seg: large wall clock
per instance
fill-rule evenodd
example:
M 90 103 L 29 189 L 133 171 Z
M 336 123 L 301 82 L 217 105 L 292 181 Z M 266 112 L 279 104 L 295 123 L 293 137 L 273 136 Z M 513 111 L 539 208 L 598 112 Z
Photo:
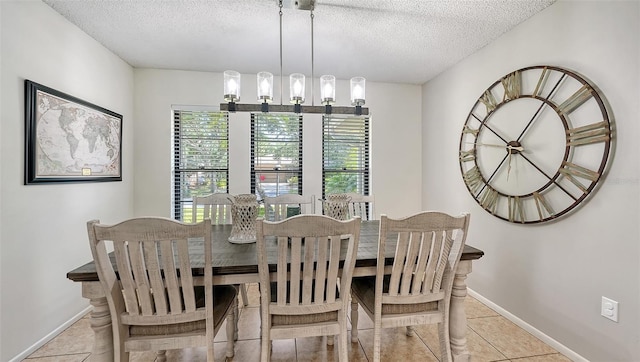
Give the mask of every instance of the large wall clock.
M 470 194 L 483 209 L 501 219 L 515 223 L 531 224 L 554 220 L 576 209 L 594 191 L 602 177 L 609 159 L 612 142 L 612 123 L 604 98 L 594 86 L 584 78 L 574 72 L 554 66 L 532 66 L 509 73 L 488 87 L 475 103 L 467 118 L 460 137 L 459 160 L 463 180 Z

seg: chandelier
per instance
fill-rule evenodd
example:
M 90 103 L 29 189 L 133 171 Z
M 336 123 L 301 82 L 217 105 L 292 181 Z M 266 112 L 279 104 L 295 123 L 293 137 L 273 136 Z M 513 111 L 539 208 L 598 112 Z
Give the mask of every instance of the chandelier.
M 275 0 L 279 6 L 280 34 L 280 105 L 273 105 L 273 83 L 274 77 L 272 73 L 264 71 L 257 73 L 257 99 L 261 104 L 240 104 L 241 76 L 239 72 L 231 70 L 224 71 L 224 99 L 226 103 L 220 103 L 220 111 L 239 112 L 279 112 L 364 115 L 369 115 L 368 108 L 362 107 L 365 103 L 365 91 L 366 79 L 362 77 L 354 77 L 350 79 L 350 92 L 351 106 L 333 106 L 336 98 L 335 75 L 321 75 L 320 80 L 320 90 L 322 106 L 315 106 L 313 92 L 314 87 L 313 26 L 315 0 L 284 0 L 290 5 L 299 10 L 306 10 L 310 11 L 311 40 L 311 106 L 304 106 L 305 96 L 305 75 L 300 73 L 289 74 L 289 82 L 290 104 L 286 105 L 282 104 L 283 97 L 282 44 L 282 34 L 283 0 Z

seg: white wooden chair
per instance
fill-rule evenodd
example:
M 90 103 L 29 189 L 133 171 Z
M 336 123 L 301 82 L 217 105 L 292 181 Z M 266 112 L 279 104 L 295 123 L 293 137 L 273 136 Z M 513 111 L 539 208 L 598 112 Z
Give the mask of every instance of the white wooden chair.
M 261 299 L 261 361 L 270 361 L 271 340 L 325 335 L 332 339 L 338 334 L 338 352 L 340 361 L 347 361 L 347 312 L 349 305 L 349 293 L 355 261 L 360 230 L 360 218 L 342 221 L 321 215 L 297 215 L 279 222 L 258 221 L 257 244 Z M 268 264 L 267 256 L 275 253 L 277 258 L 275 266 Z M 339 265 L 341 250 L 346 252 L 344 259 L 344 265 L 340 274 Z M 270 277 L 270 271 L 275 273 L 275 277 Z
M 192 215 L 192 222 L 198 222 L 199 218 L 197 217 L 199 208 L 202 207 L 203 211 L 204 219 L 210 218 L 212 225 L 219 225 L 232 224 L 232 213 L 231 211 L 233 203 L 231 199 L 232 195 L 225 193 L 215 193 L 204 196 L 193 196 Z M 238 286 L 241 293 L 242 302 L 244 306 L 248 306 L 248 298 L 245 284 L 241 284 Z
M 204 196 L 193 196 L 192 217 L 192 221 L 194 223 L 207 218 L 211 220 L 212 225 L 232 224 L 231 210 L 232 202 L 230 199 L 231 194 L 223 193 L 214 193 Z M 198 211 L 201 207 L 203 210 L 203 218 L 198 218 Z
M 231 286 L 213 286 L 212 271 L 212 251 L 211 228 L 209 220 L 196 224 L 185 224 L 174 220 L 162 218 L 135 218 L 112 226 L 102 225 L 96 219 L 87 223 L 90 244 L 100 282 L 105 290 L 113 325 L 114 357 L 115 361 L 129 361 L 129 351 L 157 350 L 157 361 L 166 361 L 166 350 L 203 346 L 207 346 L 207 361 L 214 361 L 214 338 L 224 320 L 229 316 L 226 331 L 228 338 L 226 355 L 231 358 L 234 354 L 235 315 L 237 308 L 237 289 Z M 189 254 L 189 239 L 201 238 L 204 251 L 204 286 L 195 286 Z M 114 251 L 118 277 L 115 272 L 107 250 L 107 243 Z
M 348 206 L 350 218 L 351 217 L 359 216 L 363 221 L 368 220 L 372 220 L 376 217 L 374 211 L 375 197 L 372 195 L 364 195 L 356 193 L 347 193 L 346 195 L 351 198 L 349 199 Z
M 291 210 L 296 210 L 297 207 L 298 214 L 311 214 L 315 213 L 315 196 L 306 197 L 296 194 L 285 194 L 273 197 L 266 196 L 264 197 L 265 219 L 269 221 L 280 221 L 285 219 L 290 216 Z
M 469 221 L 469 214 L 454 217 L 440 212 L 423 212 L 403 219 L 390 219 L 385 215 L 381 215 L 376 277 L 353 278 L 352 287 L 352 310 L 351 314 L 352 334 L 352 342 L 357 342 L 358 302 L 374 323 L 374 342 L 373 361 L 380 361 L 381 329 L 403 326 L 407 326 L 407 335 L 413 335 L 411 326 L 419 324 L 438 324 L 441 353 L 440 361 L 452 361 L 450 345 L 449 330 L 449 307 L 454 274 L 464 247 Z M 393 238 L 397 240 L 395 255 L 390 274 L 385 273 L 385 257 L 386 243 Z

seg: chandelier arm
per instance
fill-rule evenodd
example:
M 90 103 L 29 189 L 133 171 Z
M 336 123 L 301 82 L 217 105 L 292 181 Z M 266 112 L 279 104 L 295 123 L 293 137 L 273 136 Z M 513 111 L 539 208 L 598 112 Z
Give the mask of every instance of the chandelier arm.
M 279 33 L 280 37 L 279 42 L 280 40 L 280 105 L 283 105 L 283 53 L 282 48 L 283 50 L 282 31 L 282 20 L 283 14 L 282 10 L 283 4 L 282 0 L 279 0 L 279 19 L 280 25 L 279 23 L 280 28 Z

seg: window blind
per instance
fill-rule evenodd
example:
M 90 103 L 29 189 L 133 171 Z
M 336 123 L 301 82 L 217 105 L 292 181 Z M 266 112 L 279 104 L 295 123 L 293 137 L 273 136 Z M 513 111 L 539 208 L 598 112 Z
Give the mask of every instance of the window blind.
M 228 116 L 226 112 L 174 110 L 173 151 L 173 167 L 172 198 L 174 218 L 179 220 L 190 221 L 193 196 L 199 196 L 217 192 L 228 193 L 229 173 L 229 145 Z
M 251 192 L 256 194 L 260 200 L 267 196 L 275 196 L 285 194 L 302 194 L 302 116 L 295 114 L 279 114 L 263 113 L 251 115 Z
M 359 193 L 365 195 L 369 195 L 370 161 L 370 150 L 369 117 L 323 115 L 323 167 L 322 171 L 323 177 L 323 199 L 327 194 L 342 193 Z

